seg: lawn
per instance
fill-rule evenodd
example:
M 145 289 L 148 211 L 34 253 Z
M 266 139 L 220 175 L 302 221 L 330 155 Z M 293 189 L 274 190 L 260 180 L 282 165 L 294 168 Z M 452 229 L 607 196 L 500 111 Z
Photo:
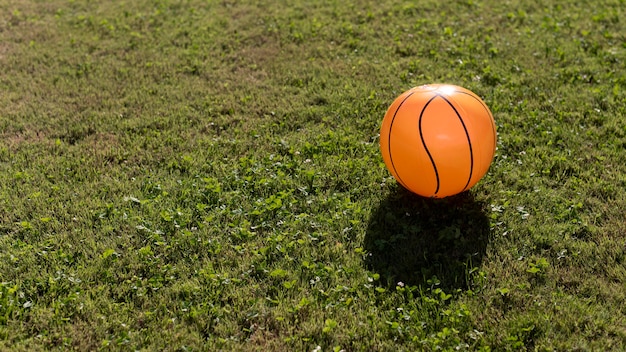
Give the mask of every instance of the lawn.
M 129 1 L 49 0 L 0 0 L 0 350 L 339 351 L 505 351 L 626 350 L 626 2 L 622 0 L 575 1 L 301 0 L 143 0 Z M 491 108 L 498 130 L 498 149 L 488 174 L 468 192 L 445 199 L 425 199 L 402 190 L 385 167 L 378 146 L 379 128 L 389 104 L 405 90 L 427 83 L 451 83 L 473 90 Z

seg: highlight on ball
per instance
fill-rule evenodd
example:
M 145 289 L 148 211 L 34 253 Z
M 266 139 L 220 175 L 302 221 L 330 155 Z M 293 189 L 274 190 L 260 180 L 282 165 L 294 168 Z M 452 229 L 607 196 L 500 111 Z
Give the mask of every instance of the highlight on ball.
M 380 148 L 386 167 L 402 186 L 412 192 L 425 197 L 442 198 L 460 193 L 474 186 L 487 172 L 495 154 L 497 137 L 496 126 L 491 112 L 483 100 L 471 91 L 455 85 L 441 84 L 430 84 L 412 88 L 398 96 L 389 107 L 383 120 L 380 135 Z

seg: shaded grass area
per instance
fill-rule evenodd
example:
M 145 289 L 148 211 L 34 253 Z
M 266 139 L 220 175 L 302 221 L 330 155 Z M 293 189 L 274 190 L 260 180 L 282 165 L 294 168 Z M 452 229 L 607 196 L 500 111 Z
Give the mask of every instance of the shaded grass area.
M 389 195 L 372 213 L 364 239 L 364 246 L 369 256 L 366 260 L 372 271 L 379 273 L 393 288 L 397 285 L 422 286 L 435 285 L 449 291 L 471 288 L 472 276 L 480 265 L 488 244 L 489 234 L 489 220 L 485 214 L 485 206 L 475 201 L 470 193 L 466 193 L 442 199 L 429 199 L 416 196 L 401 188 Z
M 623 0 L 584 3 L 389 1 L 323 1 L 312 4 L 300 1 L 147 1 L 117 2 L 0 0 L 0 347 L 15 350 L 171 349 L 176 350 L 389 350 L 622 350 L 626 341 L 624 242 L 626 169 L 624 165 L 626 56 Z M 440 201 L 417 198 L 400 189 L 384 167 L 378 151 L 378 128 L 387 107 L 402 90 L 432 81 L 462 85 L 482 96 L 495 115 L 499 133 L 498 152 L 488 175 L 468 193 Z

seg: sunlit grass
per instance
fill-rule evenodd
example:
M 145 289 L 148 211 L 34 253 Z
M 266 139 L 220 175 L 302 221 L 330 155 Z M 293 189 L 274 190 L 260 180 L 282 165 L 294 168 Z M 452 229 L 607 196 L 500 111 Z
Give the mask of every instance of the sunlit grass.
M 593 4 L 477 1 L 438 2 L 292 1 L 141 1 L 121 2 L 0 0 L 0 347 L 9 350 L 321 350 L 325 351 L 450 350 L 624 350 L 626 342 L 624 216 L 626 204 L 625 127 L 626 51 L 623 1 L 600 1 Z M 466 87 L 481 96 L 493 111 L 499 131 L 498 151 L 488 175 L 469 192 L 443 200 L 421 199 L 401 189 L 386 170 L 378 150 L 378 130 L 387 107 L 398 94 L 413 86 L 441 81 Z

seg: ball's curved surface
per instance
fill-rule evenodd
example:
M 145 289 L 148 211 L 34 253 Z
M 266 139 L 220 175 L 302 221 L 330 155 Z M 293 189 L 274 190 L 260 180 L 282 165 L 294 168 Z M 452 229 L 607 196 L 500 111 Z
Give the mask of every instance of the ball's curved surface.
M 432 84 L 415 87 L 405 92 L 395 99 L 387 111 L 382 124 L 380 136 L 380 146 L 383 159 L 388 169 L 399 183 L 411 192 L 427 197 L 441 198 L 460 193 L 472 187 L 487 173 L 494 156 L 497 138 L 495 122 L 489 109 L 482 99 L 469 90 L 455 85 Z

